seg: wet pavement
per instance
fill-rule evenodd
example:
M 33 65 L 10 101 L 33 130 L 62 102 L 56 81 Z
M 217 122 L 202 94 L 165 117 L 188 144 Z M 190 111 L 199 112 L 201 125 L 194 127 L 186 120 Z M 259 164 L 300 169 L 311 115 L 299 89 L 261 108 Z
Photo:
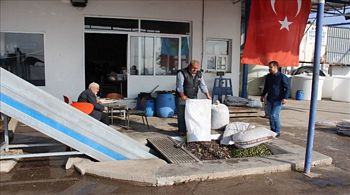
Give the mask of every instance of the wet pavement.
M 55 157 L 26 160 L 19 162 L 14 169 L 9 173 L 1 173 L 0 182 L 0 189 L 1 195 L 10 194 L 176 194 L 297 194 L 350 194 L 350 137 L 340 136 L 336 134 L 335 127 L 323 126 L 316 126 L 314 149 L 319 152 L 332 157 L 334 166 L 320 167 L 312 169 L 312 172 L 320 174 L 320 177 L 314 178 L 310 178 L 299 172 L 291 172 L 246 176 L 214 181 L 194 182 L 168 187 L 147 187 L 121 181 L 112 180 L 90 176 L 82 176 L 72 169 L 68 171 L 64 169 L 66 157 Z M 282 111 L 282 134 L 280 138 L 302 146 L 306 145 L 307 126 L 308 116 L 308 102 L 305 101 L 301 102 L 291 101 L 287 107 Z M 318 120 L 337 120 L 346 118 L 350 118 L 350 104 L 328 101 L 321 101 L 319 104 L 319 110 L 317 116 Z M 135 135 L 139 133 L 156 133 L 174 135 L 174 119 L 168 120 L 153 118 L 150 120 L 151 130 L 139 131 L 125 130 L 126 134 Z M 47 138 L 33 130 L 22 126 L 16 134 L 15 141 L 24 140 L 27 142 L 47 141 Z M 235 119 L 233 121 L 243 121 L 267 126 L 268 122 L 265 118 L 255 117 Z M 42 151 L 61 151 L 65 150 L 65 146 L 52 148 L 43 148 Z M 136 121 L 130 125 L 135 128 L 145 129 L 141 124 Z M 164 125 L 169 125 L 166 129 Z M 134 120 L 142 120 L 137 118 Z
M 203 182 L 194 182 L 168 187 L 144 187 L 124 182 L 88 176 L 81 176 L 73 170 L 64 170 L 63 166 L 65 161 L 63 158 L 57 159 L 52 158 L 48 160 L 43 160 L 27 161 L 19 163 L 11 173 L 1 175 L 1 181 L 0 186 L 2 195 L 9 194 L 110 194 L 114 193 L 123 194 L 211 194 L 271 194 L 289 194 L 293 193 L 304 194 L 346 194 L 350 192 L 350 174 L 334 167 L 325 167 L 317 169 L 317 173 L 322 173 L 321 177 L 312 179 L 305 176 L 301 173 L 291 172 L 250 176 L 222 180 Z

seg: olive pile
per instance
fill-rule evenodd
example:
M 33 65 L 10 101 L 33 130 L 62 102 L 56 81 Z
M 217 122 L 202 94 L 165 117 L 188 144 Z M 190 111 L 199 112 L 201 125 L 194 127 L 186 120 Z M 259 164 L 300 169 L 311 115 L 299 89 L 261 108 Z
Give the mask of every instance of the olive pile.
M 201 160 L 216 160 L 220 159 L 241 158 L 246 157 L 263 156 L 272 155 L 272 153 L 269 149 L 265 144 L 261 144 L 257 146 L 251 148 L 243 149 L 239 149 L 233 146 L 229 146 L 221 145 L 217 142 L 216 141 L 213 141 L 209 142 L 190 142 L 185 145 L 186 149 L 196 156 L 198 158 Z
M 269 149 L 265 144 L 261 144 L 259 145 L 251 148 L 243 149 L 235 149 L 231 150 L 231 157 L 234 158 L 252 157 L 257 156 L 263 156 L 272 155 L 272 153 Z

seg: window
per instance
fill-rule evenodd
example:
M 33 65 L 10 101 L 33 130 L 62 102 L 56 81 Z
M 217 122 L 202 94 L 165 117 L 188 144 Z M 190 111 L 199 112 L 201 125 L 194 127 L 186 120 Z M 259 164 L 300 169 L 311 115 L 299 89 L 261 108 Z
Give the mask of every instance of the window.
M 131 36 L 130 41 L 130 75 L 176 75 L 178 69 L 182 67 L 186 67 L 189 61 L 189 37 L 159 37 L 155 36 L 151 37 L 145 36 Z
M 85 17 L 85 29 L 88 30 L 119 31 L 130 35 L 130 39 L 128 53 L 129 55 L 130 75 L 176 75 L 178 69 L 185 68 L 189 62 L 190 56 L 189 45 L 190 47 L 190 22 L 185 22 L 165 21 L 141 19 L 109 18 L 89 17 Z
M 189 63 L 190 59 L 189 52 L 189 45 L 190 45 L 189 41 L 189 37 L 182 37 L 181 40 L 181 60 L 180 65 L 181 63 L 181 69 L 186 68 Z
M 222 71 L 229 72 L 231 71 L 230 60 L 230 45 L 231 41 L 229 40 L 208 40 L 206 44 L 206 60 L 207 70 L 210 71 Z
M 155 49 L 156 53 L 156 60 L 155 64 L 156 68 L 156 75 L 175 75 L 178 69 L 179 49 L 179 39 L 177 38 L 156 38 L 156 45 Z
M 98 30 L 107 30 L 116 31 L 133 32 L 152 33 L 165 34 L 186 35 L 190 35 L 190 23 L 186 22 L 161 21 L 157 20 L 149 20 L 135 19 L 113 18 L 87 17 L 85 17 L 85 29 Z M 140 22 L 140 27 L 139 25 Z
M 178 34 L 189 35 L 190 33 L 190 25 L 189 23 L 181 22 L 160 21 L 155 20 L 141 20 L 141 32 L 151 33 L 155 33 L 174 34 Z
M 138 32 L 138 22 L 140 22 L 136 19 L 123 19 L 107 18 L 89 17 L 85 17 L 85 29 L 90 29 L 109 30 L 123 31 L 132 32 Z
M 45 73 L 44 50 L 44 35 L 37 33 L 18 33 L 0 32 L 0 66 L 5 69 L 11 72 L 33 84 L 39 86 L 45 86 Z
M 140 69 L 140 74 L 143 75 L 154 75 L 153 70 L 154 72 L 153 65 L 154 44 L 154 40 L 153 37 L 140 37 L 132 36 L 130 42 L 130 74 L 133 75 L 138 75 Z

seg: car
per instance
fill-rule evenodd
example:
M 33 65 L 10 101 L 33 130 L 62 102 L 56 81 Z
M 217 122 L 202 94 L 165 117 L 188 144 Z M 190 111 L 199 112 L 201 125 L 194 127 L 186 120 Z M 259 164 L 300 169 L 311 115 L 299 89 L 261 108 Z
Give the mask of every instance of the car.
M 291 74 L 292 75 L 296 75 L 306 73 L 313 73 L 313 66 L 302 66 L 298 68 L 297 69 L 292 71 Z M 320 69 L 319 75 L 324 77 L 327 75 L 321 70 Z

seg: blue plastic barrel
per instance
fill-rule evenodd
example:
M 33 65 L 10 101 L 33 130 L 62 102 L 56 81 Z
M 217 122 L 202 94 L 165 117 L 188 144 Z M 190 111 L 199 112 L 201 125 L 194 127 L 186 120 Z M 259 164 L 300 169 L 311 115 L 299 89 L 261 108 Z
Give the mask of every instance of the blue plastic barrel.
M 154 99 L 147 99 L 145 103 L 145 115 L 146 117 L 150 117 L 154 116 L 154 114 L 155 104 Z
M 299 100 L 304 100 L 304 94 L 303 90 L 297 90 L 296 93 L 296 98 L 294 99 Z
M 175 97 L 172 93 L 168 92 L 169 93 L 162 93 L 157 95 L 156 102 L 156 112 L 158 116 L 164 118 L 173 117 L 175 110 L 176 106 L 175 105 Z

